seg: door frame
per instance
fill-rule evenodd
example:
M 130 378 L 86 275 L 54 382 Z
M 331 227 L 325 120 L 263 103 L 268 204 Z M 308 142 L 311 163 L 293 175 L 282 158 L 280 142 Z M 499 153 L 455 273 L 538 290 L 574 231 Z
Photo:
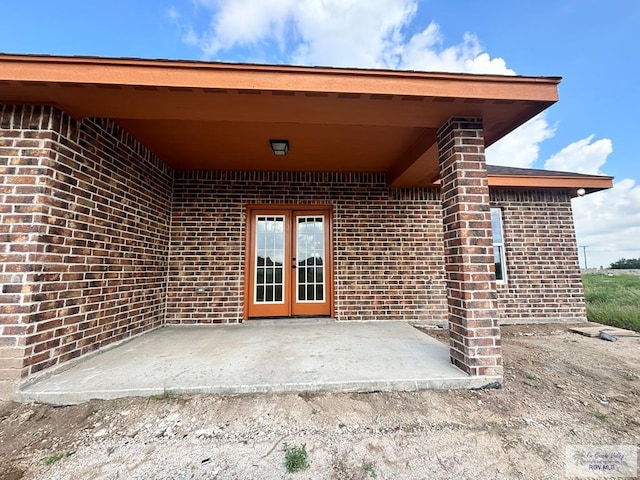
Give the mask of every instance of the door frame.
M 321 204 L 247 204 L 246 209 L 245 230 L 244 265 L 243 320 L 249 320 L 249 308 L 251 283 L 254 265 L 251 261 L 251 251 L 255 242 L 255 236 L 251 225 L 254 212 L 259 211 L 279 211 L 286 210 L 291 213 L 291 225 L 294 221 L 293 212 L 308 211 L 322 212 L 327 217 L 327 226 L 325 234 L 328 250 L 326 266 L 326 293 L 331 317 L 335 318 L 334 303 L 334 268 L 333 227 L 333 205 Z M 293 299 L 289 303 L 289 317 L 291 317 L 292 305 Z M 293 285 L 293 276 L 292 274 L 289 287 Z M 292 226 L 291 231 L 295 231 Z M 289 318 L 285 316 L 279 318 Z

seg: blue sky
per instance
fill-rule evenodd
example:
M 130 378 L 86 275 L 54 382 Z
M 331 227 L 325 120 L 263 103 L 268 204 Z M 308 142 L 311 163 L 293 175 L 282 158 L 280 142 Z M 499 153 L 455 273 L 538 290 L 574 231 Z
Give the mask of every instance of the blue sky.
M 63 0 L 56 2 L 33 0 L 29 2 L 12 2 L 11 8 L 3 9 L 3 27 L 0 31 L 0 52 L 214 60 L 243 62 L 294 63 L 383 68 L 561 76 L 560 102 L 486 153 L 490 163 L 606 174 L 616 176 L 615 189 L 573 201 L 579 245 L 586 245 L 590 266 L 605 265 L 622 257 L 640 257 L 640 164 L 635 146 L 638 133 L 636 113 L 640 107 L 639 56 L 640 36 L 640 3 L 636 0 L 564 0 L 515 1 L 319 0 L 113 0 L 106 2 Z

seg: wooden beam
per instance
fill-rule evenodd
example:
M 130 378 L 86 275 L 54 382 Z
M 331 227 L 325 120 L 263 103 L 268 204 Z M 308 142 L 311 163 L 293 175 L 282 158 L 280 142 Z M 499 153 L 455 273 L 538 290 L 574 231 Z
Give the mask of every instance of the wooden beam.
M 405 151 L 402 155 L 393 165 L 387 173 L 387 185 L 393 187 L 396 182 L 415 164 L 426 159 L 428 150 L 436 144 L 436 129 L 426 129 L 422 134 L 410 148 Z

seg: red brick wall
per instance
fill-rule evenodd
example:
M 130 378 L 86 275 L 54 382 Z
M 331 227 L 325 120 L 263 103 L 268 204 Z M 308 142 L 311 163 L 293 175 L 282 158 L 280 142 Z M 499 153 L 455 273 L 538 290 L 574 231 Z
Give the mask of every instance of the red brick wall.
M 165 165 L 113 122 L 108 120 L 85 120 L 80 123 L 50 107 L 9 107 L 1 109 L 2 134 L 4 150 L 0 150 L 0 165 L 4 170 L 2 180 L 4 198 L 3 207 L 12 211 L 3 213 L 3 252 L 15 252 L 16 258 L 3 258 L 3 288 L 8 295 L 2 302 L 18 306 L 15 314 L 1 316 L 3 343 L 24 343 L 26 348 L 23 375 L 30 374 L 116 341 L 162 325 L 164 316 L 172 173 Z
M 338 320 L 367 320 L 386 319 L 439 321 L 446 312 L 442 241 L 441 207 L 437 192 L 433 190 L 388 190 L 383 175 L 357 174 L 222 172 L 175 172 L 167 314 L 167 323 L 237 322 L 243 316 L 245 213 L 247 204 L 327 204 L 333 206 L 335 311 Z
M 91 119 L 78 122 L 50 107 L 0 106 L 0 281 L 0 381 L 17 379 L 119 340 L 167 323 L 237 322 L 243 315 L 245 212 L 247 204 L 329 204 L 333 208 L 335 311 L 338 320 L 390 319 L 441 322 L 446 316 L 447 306 L 444 271 L 442 209 L 437 190 L 387 189 L 383 175 L 361 174 L 214 172 L 174 172 L 111 121 Z M 491 191 L 492 206 L 502 206 L 506 241 L 508 284 L 498 286 L 500 319 L 547 320 L 584 318 L 584 308 L 569 197 L 562 192 L 514 191 Z
M 518 190 L 492 190 L 491 195 L 492 206 L 502 208 L 507 272 L 507 284 L 497 284 L 499 317 L 503 322 L 557 321 L 580 321 L 587 318 L 572 215 L 570 194 L 562 191 Z

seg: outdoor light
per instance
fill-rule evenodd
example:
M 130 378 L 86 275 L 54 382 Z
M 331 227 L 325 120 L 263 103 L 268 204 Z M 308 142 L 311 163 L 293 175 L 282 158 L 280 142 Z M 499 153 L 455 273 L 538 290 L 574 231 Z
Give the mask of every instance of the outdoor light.
M 583 197 L 586 193 L 585 189 L 583 188 L 579 188 L 576 193 L 577 193 L 578 196 Z
M 284 139 L 270 139 L 269 142 L 274 155 L 279 156 L 286 156 L 288 152 L 289 148 L 289 144 L 288 140 Z

